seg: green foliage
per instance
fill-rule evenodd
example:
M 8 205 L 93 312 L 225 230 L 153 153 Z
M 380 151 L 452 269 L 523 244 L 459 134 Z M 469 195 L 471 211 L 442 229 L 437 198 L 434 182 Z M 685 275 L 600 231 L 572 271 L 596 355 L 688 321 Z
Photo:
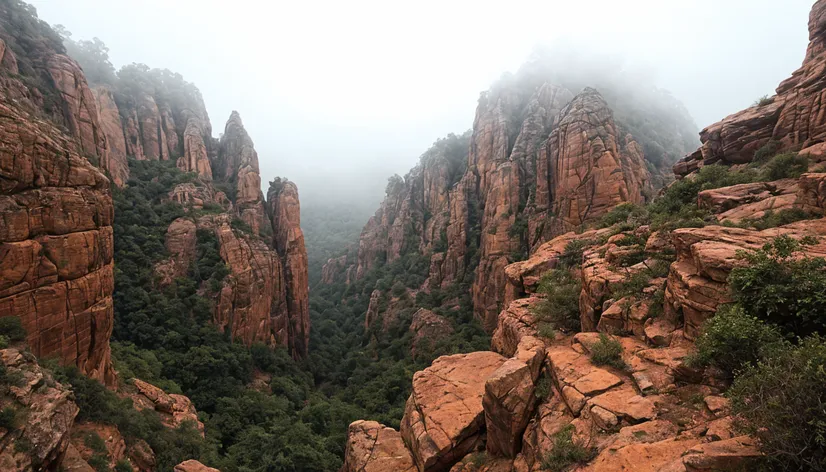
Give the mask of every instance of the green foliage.
M 624 203 L 616 206 L 601 218 L 598 224 L 598 228 L 607 228 L 621 223 L 625 223 L 638 218 L 644 218 L 646 214 L 645 208 L 632 203 Z
M 756 151 L 752 160 L 752 164 L 760 164 L 764 163 L 777 154 L 777 152 L 780 148 L 781 144 L 779 141 L 773 140 L 769 140 L 768 142 Z
M 540 321 L 548 323 L 561 330 L 572 332 L 580 331 L 579 296 L 581 289 L 581 281 L 571 275 L 570 271 L 566 269 L 554 269 L 543 274 L 536 292 L 544 296 L 544 299 L 531 308 Z
M 8 341 L 14 343 L 22 341 L 26 339 L 26 332 L 22 325 L 21 318 L 14 316 L 0 317 L 0 336 L 7 337 Z
M 250 235 L 254 233 L 252 229 L 245 221 L 238 217 L 233 217 L 230 224 L 232 229 L 239 232 Z
M 728 393 L 731 400 L 733 413 L 744 420 L 741 426 L 745 432 L 756 438 L 764 455 L 762 459 L 767 470 L 786 471 L 826 471 L 826 410 L 823 406 L 826 399 L 826 340 L 818 336 L 813 336 L 801 342 L 799 346 L 786 345 L 768 356 L 756 365 L 748 367 L 738 375 Z
M 625 364 L 622 358 L 623 348 L 620 342 L 604 333 L 600 333 L 599 340 L 590 347 L 590 358 L 593 364 L 598 366 L 607 365 L 620 369 L 624 368 Z
M 783 342 L 783 337 L 777 328 L 749 315 L 739 305 L 729 305 L 720 308 L 714 317 L 707 321 L 703 326 L 702 331 L 695 344 L 696 351 L 689 359 L 690 365 L 701 366 L 714 365 L 728 374 L 732 374 L 746 367 L 755 365 L 764 355 L 768 350 L 775 349 L 777 345 Z
M 9 345 L 10 341 L 8 337 L 4 335 L 0 335 L 0 349 L 6 349 Z
M 805 238 L 799 241 L 785 234 L 764 245 L 761 249 L 754 251 L 742 251 L 737 254 L 747 265 L 733 269 L 729 277 L 729 282 L 735 298 L 748 314 L 778 326 L 785 332 L 801 337 L 817 332 L 822 333 L 826 332 L 826 260 L 822 258 L 801 257 L 800 253 L 806 246 L 816 242 L 810 238 Z
M 12 406 L 8 406 L 0 410 L 0 427 L 8 431 L 16 430 L 17 426 L 17 412 Z
M 754 101 L 753 106 L 762 107 L 773 103 L 774 101 L 775 100 L 767 95 L 765 95 Z
M 808 157 L 794 153 L 785 153 L 774 156 L 767 162 L 763 164 L 760 175 L 762 180 L 769 181 L 791 178 L 797 178 L 808 170 L 809 164 Z
M 84 437 L 84 445 L 90 448 L 93 452 L 105 454 L 107 453 L 106 442 L 95 432 L 92 431 L 87 433 Z
M 569 268 L 581 265 L 584 252 L 586 248 L 596 245 L 596 241 L 588 239 L 575 239 L 566 244 L 564 251 L 559 257 L 560 266 Z
M 776 212 L 772 210 L 768 210 L 763 216 L 758 219 L 747 219 L 737 226 L 754 228 L 758 230 L 763 230 L 777 227 L 793 223 L 799 221 L 817 218 L 819 216 L 798 208 L 788 208 Z
M 597 451 L 595 447 L 590 447 L 580 442 L 573 439 L 574 429 L 573 425 L 568 425 L 552 436 L 552 447 L 542 458 L 540 466 L 541 470 L 545 470 L 553 472 L 562 472 L 576 464 L 584 464 L 596 457 Z
M 117 461 L 115 466 L 114 468 L 114 472 L 134 472 L 134 471 L 130 463 L 127 459 L 122 459 L 118 461 Z
M 542 374 L 537 382 L 534 393 L 535 397 L 541 400 L 546 399 L 551 392 L 552 383 L 549 376 Z

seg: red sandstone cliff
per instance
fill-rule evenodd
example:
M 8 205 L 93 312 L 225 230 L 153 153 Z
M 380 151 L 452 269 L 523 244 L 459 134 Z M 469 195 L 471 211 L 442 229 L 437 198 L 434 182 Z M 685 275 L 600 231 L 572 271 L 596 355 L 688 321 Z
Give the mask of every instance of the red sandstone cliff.
M 705 128 L 700 135 L 702 147 L 684 158 L 674 166 L 674 172 L 679 176 L 687 175 L 702 166 L 718 163 L 731 164 L 747 163 L 753 159 L 755 152 L 770 141 L 777 141 L 779 150 L 802 150 L 801 153 L 822 157 L 826 151 L 826 116 L 821 99 L 826 80 L 823 69 L 826 64 L 826 4 L 817 1 L 811 10 L 809 21 L 809 44 L 802 66 L 778 86 L 775 96 L 750 108 L 731 115 L 719 122 Z

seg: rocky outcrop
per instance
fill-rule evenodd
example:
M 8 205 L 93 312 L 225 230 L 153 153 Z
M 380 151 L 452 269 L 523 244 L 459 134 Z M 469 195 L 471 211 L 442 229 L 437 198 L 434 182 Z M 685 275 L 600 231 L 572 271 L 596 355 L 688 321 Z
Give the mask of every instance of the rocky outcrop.
M 221 472 L 220 470 L 206 466 L 200 462 L 194 459 L 190 459 L 179 464 L 174 467 L 174 472 Z
M 309 308 L 309 285 L 308 262 L 303 233 L 300 226 L 300 207 L 297 187 L 292 182 L 276 178 L 270 185 L 268 196 L 269 209 L 272 217 L 273 245 L 279 256 L 283 265 L 287 306 L 290 350 L 297 358 L 305 358 L 308 351 L 310 327 Z
M 176 394 L 168 394 L 158 387 L 138 379 L 133 379 L 133 389 L 127 390 L 124 394 L 132 399 L 134 407 L 139 410 L 147 409 L 157 412 L 164 425 L 172 429 L 177 428 L 185 422 L 191 422 L 204 436 L 204 424 L 198 420 L 197 412 L 191 400 L 187 396 Z
M 421 308 L 414 313 L 409 330 L 413 336 L 411 347 L 411 353 L 414 358 L 423 351 L 431 349 L 440 341 L 450 336 L 454 331 L 450 322 L 446 319 L 427 309 Z
M 446 471 L 466 454 L 481 444 L 485 421 L 482 400 L 485 389 L 485 380 L 505 362 L 505 358 L 493 352 L 475 352 L 473 353 L 440 357 L 428 368 L 414 375 L 412 393 L 407 402 L 400 430 L 403 439 L 420 471 Z
M 110 357 L 109 339 L 113 325 L 113 250 L 112 229 L 113 209 L 108 179 L 74 151 L 75 146 L 53 126 L 3 104 L 0 108 L 0 175 L 3 179 L 0 189 L 0 254 L 0 317 L 15 316 L 20 318 L 28 333 L 28 344 L 35 354 L 42 357 L 58 357 L 66 364 L 75 365 L 84 373 L 111 386 L 117 384 Z
M 732 301 L 726 279 L 733 268 L 742 263 L 737 257 L 737 250 L 758 249 L 778 235 L 786 234 L 796 238 L 826 235 L 826 219 L 796 222 L 782 227 L 761 231 L 713 226 L 702 228 L 687 228 L 675 230 L 671 236 L 677 250 L 677 261 L 671 266 L 665 293 L 665 316 L 674 323 L 684 323 L 685 336 L 689 339 L 695 339 L 703 322 L 715 313 L 719 305 Z M 812 257 L 823 257 L 826 253 L 826 243 L 805 247 L 805 252 Z
M 64 104 L 63 110 L 64 118 L 70 133 L 77 139 L 82 153 L 87 156 L 92 156 L 106 162 L 108 158 L 108 149 L 105 136 L 100 124 L 95 97 L 88 85 L 85 77 L 79 65 L 67 56 L 56 54 L 48 60 L 47 69 Z
M 137 125 L 141 142 L 141 148 L 146 158 L 150 160 L 169 160 L 168 144 L 166 138 L 166 132 L 162 124 L 162 119 L 155 99 L 151 94 L 143 93 L 135 97 Z
M 791 179 L 785 179 L 780 181 L 743 184 L 699 192 L 698 205 L 716 214 L 718 221 L 723 222 L 739 223 L 749 219 L 758 219 L 770 212 L 776 212 L 793 208 L 796 204 L 799 188 L 797 180 Z
M 212 180 L 212 171 L 204 138 L 205 134 L 202 124 L 199 119 L 193 117 L 187 120 L 186 127 L 183 136 L 183 155 L 177 160 L 177 167 L 186 172 L 195 172 L 202 181 L 208 181 Z
M 548 182 L 539 181 L 537 189 L 537 207 L 540 211 L 546 208 L 555 216 L 553 223 L 564 231 L 573 230 L 597 219 L 620 203 L 642 203 L 645 194 L 650 192 L 650 177 L 646 168 L 641 149 L 631 136 L 620 134 L 614 121 L 612 111 L 599 93 L 593 89 L 587 89 L 581 93 L 561 112 L 559 122 L 541 151 L 537 163 L 538 169 L 547 166 Z M 557 235 L 561 231 L 550 229 L 549 237 Z
M 109 87 L 99 84 L 92 89 L 95 99 L 101 129 L 106 141 L 108 153 L 101 157 L 103 168 L 107 170 L 110 178 L 115 185 L 122 187 L 128 179 L 129 173 L 126 144 L 120 114 L 113 94 Z
M 358 420 L 349 426 L 343 467 L 339 472 L 414 472 L 418 470 L 413 463 L 410 453 L 406 448 L 399 432 L 373 421 Z
M 284 271 L 281 260 L 275 252 L 260 239 L 233 230 L 229 214 L 203 216 L 197 220 L 197 227 L 212 231 L 218 239 L 220 255 L 230 270 L 217 297 L 213 322 L 219 329 L 229 332 L 233 338 L 249 345 L 255 342 L 260 342 L 271 345 L 290 345 L 290 332 Z
M 108 425 L 92 423 L 82 423 L 74 425 L 71 431 L 71 444 L 82 459 L 88 463 L 93 456 L 104 452 L 109 460 L 109 467 L 114 468 L 117 462 L 127 457 L 127 446 L 117 427 L 113 425 Z M 98 437 L 101 441 L 106 451 L 95 451 L 90 446 Z
M 809 44 L 802 66 L 777 87 L 776 95 L 745 110 L 729 116 L 701 131 L 700 138 L 703 146 L 674 165 L 674 172 L 679 176 L 687 175 L 705 165 L 720 163 L 732 165 L 750 162 L 758 149 L 772 141 L 777 143 L 777 150 L 801 150 L 802 154 L 822 155 L 822 146 L 826 138 L 826 114 L 821 103 L 821 97 L 826 85 L 826 79 L 822 73 L 826 58 L 826 2 L 819 0 L 813 5 L 809 20 Z
M 321 275 L 321 283 L 325 285 L 331 285 L 335 283 L 343 277 L 345 283 L 349 283 L 349 279 L 347 278 L 348 262 L 348 257 L 346 254 L 335 258 L 331 258 L 323 265 Z
M 74 403 L 72 391 L 57 382 L 50 375 L 39 367 L 35 358 L 31 354 L 12 348 L 0 350 L 0 363 L 4 368 L 6 381 L 13 379 L 20 379 L 17 383 L 4 388 L 0 396 L 0 408 L 14 410 L 18 428 L 9 431 L 0 426 L 0 470 L 12 472 L 57 470 L 70 443 L 70 431 L 79 407 Z
M 264 205 L 264 197 L 261 186 L 258 157 L 251 139 L 244 127 L 238 112 L 233 111 L 225 127 L 224 133 L 221 138 L 220 148 L 216 168 L 217 175 L 234 181 L 236 186 L 234 200 L 236 214 L 252 229 L 253 234 L 259 234 L 262 229 L 270 225 Z
M 486 448 L 489 454 L 514 458 L 521 450 L 522 436 L 540 399 L 536 392 L 536 386 L 545 357 L 545 344 L 537 338 L 528 336 L 520 341 L 515 356 L 509 359 L 490 375 L 485 383 L 485 393 L 483 399 L 486 429 Z

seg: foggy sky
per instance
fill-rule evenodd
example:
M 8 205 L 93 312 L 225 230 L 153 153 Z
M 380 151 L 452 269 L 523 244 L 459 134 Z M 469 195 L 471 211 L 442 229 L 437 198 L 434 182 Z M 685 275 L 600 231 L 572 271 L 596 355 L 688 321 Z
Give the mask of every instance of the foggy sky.
M 563 42 L 623 58 L 627 67 L 646 71 L 653 84 L 669 90 L 686 105 L 700 129 L 747 106 L 773 89 L 801 65 L 807 43 L 807 19 L 813 0 L 657 0 L 433 1 L 401 2 L 370 0 L 340 1 L 163 0 L 31 0 L 43 20 L 69 28 L 75 40 L 100 37 L 110 49 L 110 58 L 117 69 L 133 61 L 178 72 L 201 89 L 217 137 L 233 109 L 239 111 L 258 151 L 263 185 L 276 176 L 286 176 L 298 184 L 303 203 L 324 198 L 381 198 L 388 175 L 406 172 L 438 137 L 471 128 L 478 95 L 506 71 L 515 71 L 536 45 Z

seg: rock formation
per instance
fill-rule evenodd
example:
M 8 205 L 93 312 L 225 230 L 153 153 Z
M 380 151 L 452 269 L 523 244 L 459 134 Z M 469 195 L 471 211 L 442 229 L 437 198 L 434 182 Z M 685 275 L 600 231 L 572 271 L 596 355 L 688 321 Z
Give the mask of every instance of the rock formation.
M 826 150 L 826 115 L 823 111 L 820 98 L 826 83 L 822 70 L 826 61 L 826 3 L 817 1 L 811 11 L 809 21 L 809 44 L 802 66 L 778 86 L 775 95 L 704 129 L 699 136 L 703 146 L 674 165 L 674 172 L 679 176 L 685 176 L 703 166 L 717 163 L 732 164 L 748 163 L 754 158 L 755 152 L 771 141 L 776 142 L 778 150 L 795 150 L 821 158 Z
M 7 379 L 20 378 L 19 386 L 4 386 L 0 399 L 0 408 L 14 411 L 19 423 L 16 430 L 8 430 L 0 426 L 0 470 L 12 472 L 38 470 L 57 470 L 70 443 L 70 432 L 79 408 L 74 402 L 71 390 L 54 381 L 49 373 L 41 369 L 33 355 L 13 348 L 0 350 L 0 363 Z
M 410 253 L 426 254 L 430 259 L 430 269 L 422 290 L 445 289 L 455 285 L 469 286 L 475 315 L 490 333 L 495 329 L 498 315 L 507 302 L 505 266 L 523 259 L 551 238 L 593 222 L 620 203 L 643 203 L 652 193 L 652 182 L 641 144 L 615 120 L 609 104 L 595 89 L 587 88 L 576 96 L 568 89 L 528 71 L 502 79 L 480 97 L 472 130 L 462 136 L 451 135 L 437 143 L 421 157 L 420 163 L 405 176 L 390 179 L 384 200 L 361 234 L 356 263 L 345 270 L 346 260 L 328 264 L 325 282 L 344 279 L 343 273 L 353 270 L 359 279 L 380 265 L 391 263 Z
M 406 449 L 399 433 L 392 429 L 373 421 L 356 421 L 349 426 L 347 447 L 345 453 L 344 465 L 340 472 L 416 472 L 410 452 Z
M 236 214 L 252 229 L 253 234 L 258 235 L 262 229 L 270 226 L 267 213 L 264 207 L 264 197 L 261 186 L 258 157 L 252 141 L 244 127 L 238 112 L 233 111 L 227 123 L 221 141 L 219 154 L 216 163 L 216 171 L 220 176 L 233 180 L 236 186 L 234 202 Z
M 100 127 L 105 137 L 108 151 L 107 155 L 103 156 L 102 167 L 108 171 L 110 178 L 115 185 L 122 187 L 128 179 L 129 173 L 126 144 L 118 108 L 112 91 L 106 85 L 97 85 L 91 90 L 94 94 L 99 117 Z
M 269 212 L 271 216 L 273 237 L 273 245 L 279 256 L 283 265 L 287 306 L 290 351 L 296 356 L 302 358 L 306 356 L 308 351 L 310 326 L 309 311 L 309 286 L 308 263 L 303 234 L 300 225 L 300 207 L 297 187 L 292 182 L 276 178 L 270 185 L 268 193 Z
M 109 340 L 113 325 L 113 251 L 112 228 L 113 210 L 108 178 L 75 152 L 75 146 L 52 125 L 2 104 L 0 110 L 0 171 L 4 182 L 0 187 L 0 206 L 3 220 L 0 229 L 0 317 L 13 316 L 20 317 L 28 333 L 28 345 L 37 356 L 57 356 L 66 364 L 76 365 L 82 372 L 111 386 L 115 385 L 116 380 L 110 357 Z

